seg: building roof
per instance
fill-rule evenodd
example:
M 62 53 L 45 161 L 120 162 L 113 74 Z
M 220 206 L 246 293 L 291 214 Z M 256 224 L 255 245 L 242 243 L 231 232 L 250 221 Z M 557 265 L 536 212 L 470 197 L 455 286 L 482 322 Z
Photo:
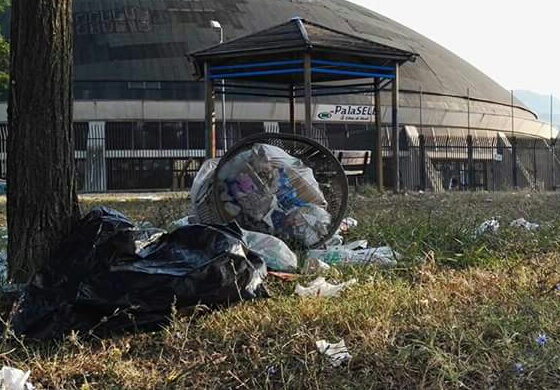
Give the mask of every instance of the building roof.
M 297 16 L 333 29 L 397 48 L 420 54 L 415 64 L 405 64 L 401 69 L 400 85 L 402 90 L 431 92 L 453 95 L 465 95 L 468 87 L 472 98 L 479 98 L 508 104 L 510 100 L 509 92 L 468 63 L 436 43 L 400 24 L 368 9 L 344 0 L 213 0 L 196 1 L 176 0 L 136 0 L 132 2 L 121 0 L 74 0 L 75 80 L 193 80 L 193 71 L 184 55 L 218 43 L 220 35 L 208 25 L 210 20 L 218 20 L 223 27 L 226 42 L 278 24 Z

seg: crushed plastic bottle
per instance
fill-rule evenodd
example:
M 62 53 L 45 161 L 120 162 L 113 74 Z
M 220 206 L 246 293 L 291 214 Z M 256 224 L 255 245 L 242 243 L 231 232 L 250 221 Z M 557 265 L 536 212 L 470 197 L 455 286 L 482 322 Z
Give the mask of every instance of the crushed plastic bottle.
M 383 246 L 383 247 L 360 249 L 354 250 L 342 247 L 333 247 L 326 249 L 317 249 L 308 251 L 307 257 L 320 260 L 330 265 L 341 264 L 374 264 L 386 266 L 394 266 L 400 258 L 402 256 L 396 252 L 389 246 Z

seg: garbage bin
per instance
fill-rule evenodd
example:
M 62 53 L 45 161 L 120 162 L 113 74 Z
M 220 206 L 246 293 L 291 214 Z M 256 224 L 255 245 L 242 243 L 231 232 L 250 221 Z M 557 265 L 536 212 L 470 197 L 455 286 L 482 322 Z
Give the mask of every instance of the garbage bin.
M 193 184 L 194 212 L 201 222 L 210 224 L 236 221 L 244 229 L 270 234 L 282 239 L 294 250 L 319 247 L 335 233 L 345 214 L 348 197 L 348 183 L 343 169 L 336 157 L 326 148 L 313 140 L 299 135 L 276 133 L 262 133 L 239 140 L 219 161 L 210 161 Z

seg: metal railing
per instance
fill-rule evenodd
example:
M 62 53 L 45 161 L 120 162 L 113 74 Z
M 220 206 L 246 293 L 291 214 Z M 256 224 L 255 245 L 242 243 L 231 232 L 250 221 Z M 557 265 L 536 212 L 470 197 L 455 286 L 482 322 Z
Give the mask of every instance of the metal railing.
M 79 192 L 97 192 L 135 190 L 187 190 L 205 157 L 204 122 L 188 121 L 122 121 L 118 122 L 74 122 L 76 169 L 76 178 Z M 556 142 L 544 139 L 511 137 L 498 132 L 493 138 L 445 136 L 410 136 L 403 128 L 399 136 L 400 187 L 407 190 L 456 191 L 480 190 L 497 191 L 517 189 L 555 190 L 560 182 L 560 157 Z M 298 122 L 295 133 L 307 136 L 334 150 L 364 150 L 374 143 L 375 133 L 369 124 L 318 123 L 311 131 L 306 131 Z M 229 122 L 225 135 L 219 123 L 217 127 L 218 156 L 224 155 L 223 145 L 231 146 L 246 136 L 261 132 L 294 132 L 288 123 L 268 122 Z M 382 127 L 382 145 L 384 186 L 392 189 L 393 165 L 390 130 Z M 7 124 L 0 124 L 0 177 L 6 177 L 6 150 Z M 366 180 L 375 183 L 373 160 L 366 172 Z

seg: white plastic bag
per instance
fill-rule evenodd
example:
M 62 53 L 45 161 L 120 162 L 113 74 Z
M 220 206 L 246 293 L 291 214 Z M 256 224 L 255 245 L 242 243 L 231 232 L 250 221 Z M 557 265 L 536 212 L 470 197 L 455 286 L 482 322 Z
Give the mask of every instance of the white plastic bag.
M 7 366 L 3 366 L 0 372 L 0 390 L 31 390 L 35 388 L 31 383 L 27 381 L 30 375 L 30 371 L 25 372 L 16 368 L 9 367 Z
M 523 218 L 518 218 L 520 219 L 513 220 L 510 224 L 511 227 L 520 227 L 530 231 L 535 230 L 537 230 L 540 226 L 540 225 L 536 223 L 532 223 L 527 221 Z
M 268 268 L 278 271 L 293 272 L 297 271 L 297 257 L 293 251 L 280 239 L 268 234 L 246 230 L 243 230 L 243 237 L 249 249 L 255 252 L 261 256 L 265 262 Z
M 490 233 L 494 233 L 498 231 L 500 225 L 499 221 L 495 218 L 491 218 L 493 219 L 487 220 L 485 221 L 478 226 L 475 231 L 475 234 L 477 237 L 483 235 L 481 234 Z
M 301 286 L 300 284 L 297 284 L 295 288 L 295 292 L 297 295 L 307 297 L 307 296 L 324 297 L 334 297 L 338 296 L 343 289 L 350 285 L 357 283 L 357 279 L 350 279 L 349 281 L 338 284 L 331 284 L 327 282 L 324 277 L 318 277 L 310 283 L 308 287 Z

